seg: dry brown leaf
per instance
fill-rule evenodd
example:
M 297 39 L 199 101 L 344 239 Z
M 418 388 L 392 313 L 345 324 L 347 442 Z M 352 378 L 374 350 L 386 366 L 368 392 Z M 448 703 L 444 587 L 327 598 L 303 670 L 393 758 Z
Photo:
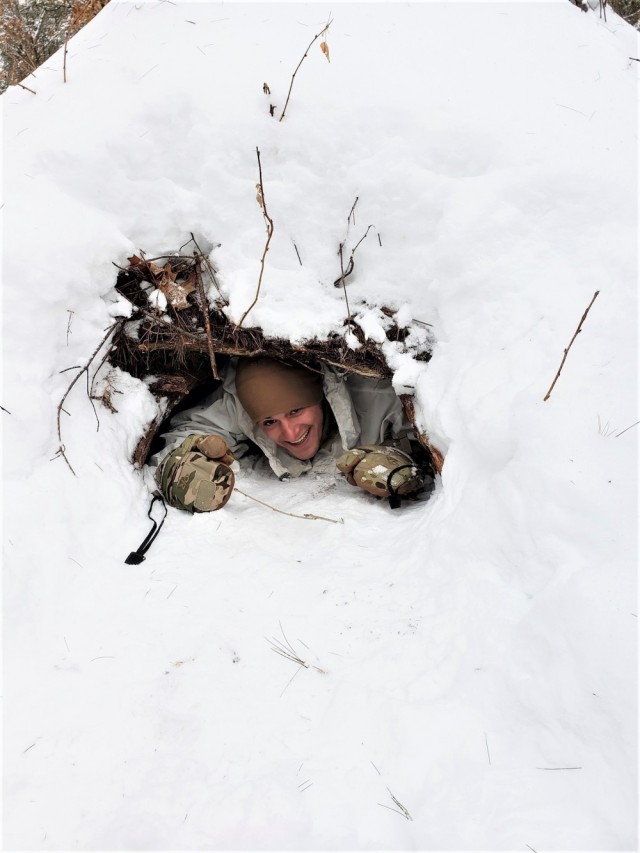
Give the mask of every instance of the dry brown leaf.
M 256 200 L 263 211 L 264 209 L 264 200 L 261 186 L 258 182 L 256 185 Z
M 137 266 L 143 263 L 143 261 L 139 256 L 135 255 L 133 255 L 127 259 L 131 265 L 132 266 Z
M 194 292 L 196 288 L 195 274 L 192 273 L 185 281 L 180 282 L 176 282 L 176 275 L 172 270 L 168 263 L 169 270 L 163 270 L 163 277 L 157 284 L 158 289 L 162 292 L 171 306 L 176 310 L 182 310 L 190 306 L 187 297 L 190 293 Z
M 173 269 L 170 262 L 167 262 L 163 268 L 164 274 L 167 277 L 172 281 L 176 281 L 177 277 L 177 273 Z
M 326 57 L 329 62 L 330 62 L 329 48 L 327 43 L 326 40 L 320 43 L 320 47 L 323 53 Z

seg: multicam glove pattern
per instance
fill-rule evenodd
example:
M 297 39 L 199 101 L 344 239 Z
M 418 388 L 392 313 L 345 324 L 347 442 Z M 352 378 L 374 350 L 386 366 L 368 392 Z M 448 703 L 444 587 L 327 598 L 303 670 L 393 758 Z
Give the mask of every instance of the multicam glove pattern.
M 213 435 L 191 435 L 168 455 L 157 471 L 156 480 L 164 497 L 171 506 L 191 512 L 207 512 L 219 509 L 227 503 L 235 485 L 235 476 L 230 466 L 234 458 L 229 451 L 227 444 L 221 437 Z
M 337 466 L 351 485 L 358 486 L 375 496 L 395 498 L 417 492 L 423 485 L 424 477 L 409 455 L 391 445 L 364 445 L 344 452 L 337 462 Z

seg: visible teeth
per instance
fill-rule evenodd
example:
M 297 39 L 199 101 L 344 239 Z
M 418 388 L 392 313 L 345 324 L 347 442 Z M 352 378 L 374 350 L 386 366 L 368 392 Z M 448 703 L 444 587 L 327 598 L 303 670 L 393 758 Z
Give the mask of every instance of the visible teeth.
M 293 445 L 297 445 L 303 443 L 306 439 L 310 431 L 310 426 L 306 431 L 301 437 L 301 438 L 293 442 L 288 442 Z

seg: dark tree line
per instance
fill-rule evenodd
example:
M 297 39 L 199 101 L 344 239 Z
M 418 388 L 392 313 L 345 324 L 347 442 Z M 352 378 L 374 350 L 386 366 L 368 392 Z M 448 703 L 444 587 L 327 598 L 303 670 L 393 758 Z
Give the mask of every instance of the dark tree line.
M 109 0 L 0 0 L 0 92 L 10 85 L 22 82 L 54 53 L 58 50 L 63 43 L 97 14 Z

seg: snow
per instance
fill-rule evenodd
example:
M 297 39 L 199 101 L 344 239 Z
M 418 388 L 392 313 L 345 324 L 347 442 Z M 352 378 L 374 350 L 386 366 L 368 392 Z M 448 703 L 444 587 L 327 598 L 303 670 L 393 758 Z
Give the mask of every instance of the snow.
M 12 86 L 4 95 L 3 406 L 4 849 L 364 849 L 623 850 L 637 845 L 637 273 L 637 34 L 608 8 L 606 21 L 567 2 L 283 4 L 112 2 L 69 43 L 66 84 L 61 50 L 26 82 L 37 94 Z M 323 516 L 313 521 L 275 512 L 238 492 L 221 512 L 193 517 L 172 510 L 142 565 L 123 564 L 148 531 L 149 477 L 127 461 L 159 407 L 145 383 L 103 366 L 96 387 L 111 383 L 116 414 L 88 402 L 82 375 L 63 404 L 57 436 L 58 406 L 78 369 L 86 365 L 114 319 L 130 311 L 115 291 L 116 265 L 140 249 L 149 256 L 177 250 L 193 234 L 210 252 L 233 319 L 238 321 L 255 296 L 266 228 L 256 197 L 258 148 L 266 203 L 275 225 L 260 296 L 246 322 L 295 341 L 344 330 L 346 307 L 337 246 L 347 259 L 360 239 L 346 290 L 351 309 L 374 341 L 383 340 L 385 305 L 416 321 L 436 344 L 428 365 L 392 341 L 382 345 L 398 391 L 414 390 L 417 418 L 446 459 L 433 497 L 396 511 L 333 476 L 279 482 L 265 473 L 241 471 L 237 487 L 284 512 Z M 315 42 L 296 76 L 284 120 L 278 122 L 295 66 L 328 20 L 329 63 Z M 542 401 L 594 292 L 599 291 L 548 401 Z M 283 658 L 272 646 L 289 642 L 308 667 Z M 58 454 L 61 441 L 76 477 Z

